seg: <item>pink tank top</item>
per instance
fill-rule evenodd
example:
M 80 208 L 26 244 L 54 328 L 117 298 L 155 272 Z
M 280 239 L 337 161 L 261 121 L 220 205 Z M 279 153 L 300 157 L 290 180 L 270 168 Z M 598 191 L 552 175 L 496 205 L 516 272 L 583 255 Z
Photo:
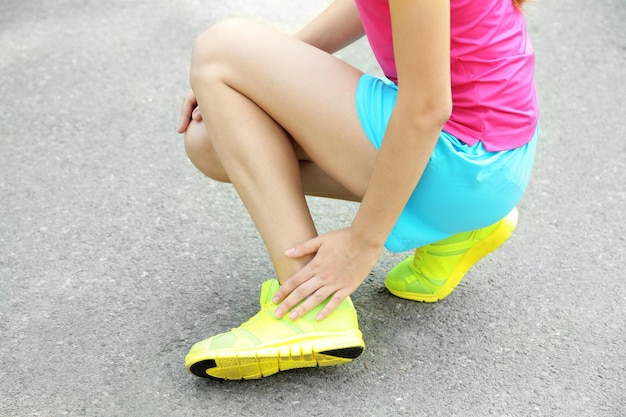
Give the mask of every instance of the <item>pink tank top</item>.
M 533 76 L 534 72 L 534 51 L 528 36 L 523 14 L 513 6 L 511 0 L 450 0 L 451 14 L 451 83 L 453 110 L 443 129 L 469 145 L 481 141 L 487 151 L 497 151 L 517 148 L 530 141 L 536 130 L 538 115 L 537 98 Z M 364 28 L 374 54 L 385 75 L 397 83 L 397 74 L 394 56 L 388 0 L 355 0 L 360 13 Z

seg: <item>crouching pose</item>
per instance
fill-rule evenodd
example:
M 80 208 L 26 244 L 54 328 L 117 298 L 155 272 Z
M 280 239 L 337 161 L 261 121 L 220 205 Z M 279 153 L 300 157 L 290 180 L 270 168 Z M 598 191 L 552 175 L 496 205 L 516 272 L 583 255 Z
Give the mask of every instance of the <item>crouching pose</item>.
M 184 133 L 187 153 L 194 165 L 211 179 L 232 183 L 259 231 L 275 268 L 276 278 L 262 283 L 260 312 L 237 328 L 194 344 L 186 358 L 186 366 L 194 375 L 227 379 L 255 379 L 288 369 L 341 364 L 353 360 L 365 349 L 350 294 L 359 287 L 379 258 L 384 247 L 393 252 L 411 250 L 415 252 L 389 272 L 384 283 L 392 294 L 412 301 L 435 302 L 449 295 L 474 263 L 504 243 L 516 227 L 517 213 L 515 207 L 527 187 L 535 155 L 538 111 L 533 75 L 534 58 L 519 0 L 337 0 L 293 37 L 247 20 L 228 20 L 214 25 L 199 36 L 193 48 L 190 76 L 192 90 L 185 98 L 178 132 Z M 327 197 L 361 202 L 350 227 L 318 235 L 304 195 Z M 366 34 L 385 78 L 369 76 L 331 54 Z

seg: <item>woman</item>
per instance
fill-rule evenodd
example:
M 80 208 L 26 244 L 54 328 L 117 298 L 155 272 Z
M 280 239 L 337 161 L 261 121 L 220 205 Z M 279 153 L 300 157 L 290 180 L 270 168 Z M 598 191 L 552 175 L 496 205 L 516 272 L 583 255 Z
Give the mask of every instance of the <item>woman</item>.
M 256 378 L 287 369 L 350 362 L 365 348 L 349 296 L 360 285 L 380 257 L 383 247 L 396 252 L 419 248 L 387 275 L 386 286 L 395 296 L 429 302 L 441 300 L 455 288 L 469 267 L 505 242 L 516 225 L 516 206 L 528 183 L 534 157 L 538 111 L 533 77 L 534 54 L 527 34 L 519 0 L 418 0 L 337 0 L 293 37 L 248 21 L 230 20 L 217 24 L 199 36 L 193 48 L 190 76 L 192 90 L 185 99 L 178 131 L 184 133 L 187 153 L 197 168 L 211 178 L 232 183 L 250 213 L 268 250 L 278 278 L 264 282 L 261 293 L 261 312 L 240 327 L 197 343 L 186 357 L 186 365 L 194 375 L 229 379 Z M 305 200 L 305 194 L 361 202 L 351 226 L 318 236 Z M 330 55 L 366 34 L 386 79 L 372 77 Z

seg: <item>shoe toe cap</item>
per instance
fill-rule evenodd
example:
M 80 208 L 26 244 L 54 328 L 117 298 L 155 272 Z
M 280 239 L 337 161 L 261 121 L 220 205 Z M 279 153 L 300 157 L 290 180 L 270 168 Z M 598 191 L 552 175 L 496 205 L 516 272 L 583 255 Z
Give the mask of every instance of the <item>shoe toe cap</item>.
M 196 354 L 200 352 L 207 352 L 214 351 L 223 350 L 235 347 L 242 343 L 237 343 L 238 341 L 237 337 L 233 333 L 228 332 L 219 334 L 198 342 L 194 344 L 190 350 L 189 354 L 191 355 Z

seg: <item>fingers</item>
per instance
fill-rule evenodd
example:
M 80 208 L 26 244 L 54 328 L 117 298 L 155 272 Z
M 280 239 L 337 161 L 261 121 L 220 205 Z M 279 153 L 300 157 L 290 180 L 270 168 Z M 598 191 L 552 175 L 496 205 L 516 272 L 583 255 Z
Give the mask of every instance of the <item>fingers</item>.
M 320 287 L 314 288 L 309 285 L 302 286 L 311 278 L 310 266 L 309 264 L 289 278 L 281 287 L 274 296 L 272 301 L 276 304 L 281 303 L 274 315 L 278 318 L 283 317 L 289 310 L 299 302 L 308 297 Z M 319 238 L 314 238 L 287 250 L 284 255 L 293 258 L 297 258 L 316 253 L 320 246 Z M 318 301 L 323 302 L 325 298 Z
M 281 318 L 288 314 L 288 318 L 294 321 L 306 314 L 313 309 L 327 301 L 316 317 L 317 320 L 321 320 L 328 316 L 344 299 L 357 288 L 349 284 L 342 283 L 341 280 L 333 279 L 328 275 L 325 277 L 313 273 L 314 268 L 309 264 L 296 273 L 286 282 L 281 287 L 273 299 L 274 304 L 279 304 L 274 313 L 276 318 Z
M 294 321 L 301 317 L 314 308 L 325 301 L 327 297 L 323 294 L 326 292 L 319 290 L 308 297 L 300 304 L 291 310 L 288 315 L 289 319 Z
M 192 119 L 198 122 L 201 122 L 202 120 L 202 116 L 200 110 L 201 109 L 197 106 L 196 106 L 192 113 Z
M 321 245 L 321 237 L 317 237 L 304 242 L 292 248 L 288 249 L 285 253 L 285 255 L 291 258 L 297 258 L 308 255 L 316 253 L 319 249 Z
M 353 245 L 351 241 L 350 230 L 347 228 L 327 233 L 302 243 L 286 251 L 286 257 L 297 258 L 314 255 L 306 265 L 289 277 L 275 295 L 272 301 L 278 305 L 274 313 L 275 317 L 281 318 L 287 313 L 289 319 L 296 320 L 322 304 L 316 316 L 317 321 L 326 317 L 361 284 L 380 255 L 379 250 L 373 251 L 363 251 Z
M 272 301 L 276 304 L 280 304 L 275 312 L 275 317 L 280 318 L 285 315 L 287 311 L 288 311 L 299 302 L 310 295 L 314 291 L 301 286 L 306 282 L 306 274 L 301 270 L 283 284 L 274 296 Z
M 197 122 L 201 122 L 203 120 L 199 107 L 195 107 L 191 113 L 191 114 L 190 118 L 189 118 L 185 116 L 181 116 L 181 118 L 177 132 L 182 134 L 186 132 L 189 126 L 191 120 L 193 120 Z
M 328 292 L 319 290 L 310 296 L 303 302 L 291 311 L 289 313 L 289 319 L 294 321 L 306 314 L 313 309 L 321 304 L 328 299 L 328 302 L 316 316 L 316 320 L 322 320 L 332 312 L 345 298 L 337 294 L 328 294 Z
M 313 309 L 328 300 L 320 312 L 316 316 L 316 320 L 321 320 L 328 316 L 347 296 L 348 294 L 338 290 L 335 285 L 326 285 L 318 286 L 315 279 L 311 279 L 290 292 L 288 296 L 281 302 L 275 312 L 275 318 L 281 318 L 287 313 L 290 320 L 294 321 L 306 314 Z
M 342 296 L 337 291 L 334 295 L 316 316 L 316 320 L 322 320 L 325 318 L 341 304 L 347 296 Z
M 197 101 L 194 94 L 190 91 L 185 97 L 181 110 L 181 113 L 178 127 L 177 132 L 182 134 L 188 129 L 189 123 L 192 118 L 195 120 L 202 120 L 199 110 L 197 107 Z

